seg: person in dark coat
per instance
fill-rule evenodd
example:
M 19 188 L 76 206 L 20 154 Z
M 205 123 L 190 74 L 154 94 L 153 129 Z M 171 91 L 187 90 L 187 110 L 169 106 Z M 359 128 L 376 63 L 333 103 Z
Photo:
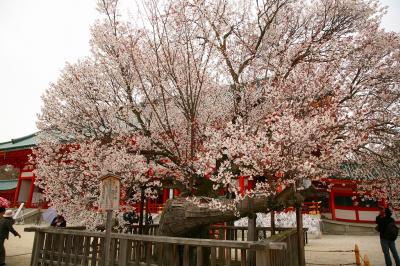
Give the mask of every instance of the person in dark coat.
M 52 220 L 51 225 L 51 226 L 60 227 L 66 227 L 66 221 L 64 217 L 60 214 L 59 214 Z
M 391 217 L 392 215 L 392 211 L 388 208 L 385 209 L 381 208 L 381 213 L 376 217 L 377 229 L 380 234 L 380 243 L 384 254 L 385 262 L 387 266 L 392 266 L 392 262 L 390 256 L 389 250 L 391 251 L 396 264 L 396 266 L 400 266 L 400 261 L 395 244 L 395 241 L 387 239 L 386 234 L 386 229 L 389 224 L 396 221 Z
M 149 213 L 148 218 L 148 224 L 151 224 L 149 225 L 153 224 L 153 218 L 151 213 Z
M 9 238 L 9 232 L 10 232 L 15 236 L 19 236 L 17 237 L 21 238 L 21 235 L 13 228 L 14 220 L 12 217 L 13 215 L 13 211 L 11 210 L 6 210 L 2 218 L 0 220 L 0 266 L 2 265 L 6 265 L 5 263 L 5 259 L 6 253 L 5 255 L 4 241 Z

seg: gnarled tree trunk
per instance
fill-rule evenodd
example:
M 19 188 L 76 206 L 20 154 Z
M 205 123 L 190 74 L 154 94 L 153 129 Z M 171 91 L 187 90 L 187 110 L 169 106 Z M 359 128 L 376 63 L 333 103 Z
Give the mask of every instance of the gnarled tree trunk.
M 163 213 L 161 214 L 160 225 L 158 233 L 160 235 L 168 236 L 187 237 L 194 236 L 193 233 L 204 228 L 206 226 L 217 223 L 237 220 L 238 218 L 245 217 L 257 212 L 262 212 L 267 213 L 272 210 L 281 209 L 288 206 L 293 206 L 297 202 L 301 202 L 303 197 L 299 194 L 297 194 L 291 189 L 287 189 L 277 195 L 268 197 L 264 196 L 251 198 L 247 197 L 239 202 L 236 206 L 239 216 L 235 215 L 235 212 L 231 210 L 222 211 L 209 208 L 206 203 L 204 206 L 199 206 L 194 204 L 185 198 L 179 198 L 168 200 L 164 207 Z M 222 199 L 221 204 L 231 204 L 234 200 Z

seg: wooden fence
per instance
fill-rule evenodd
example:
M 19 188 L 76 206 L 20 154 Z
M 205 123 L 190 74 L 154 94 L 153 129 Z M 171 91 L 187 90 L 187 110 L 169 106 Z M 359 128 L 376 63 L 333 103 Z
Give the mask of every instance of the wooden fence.
M 211 225 L 209 229 L 210 229 L 210 239 L 224 240 L 247 241 L 247 237 L 248 227 L 242 226 Z M 277 233 L 280 233 L 288 230 L 292 230 L 294 228 L 284 227 L 276 227 L 274 230 L 270 227 L 256 227 L 256 234 L 259 240 L 266 239 Z M 149 235 L 156 235 L 159 224 L 152 224 L 150 225 L 144 225 L 143 230 L 144 234 Z M 124 233 L 128 233 L 139 234 L 139 225 L 130 225 L 119 230 Z M 304 242 L 306 245 L 308 242 L 308 228 L 303 228 Z
M 292 229 L 273 236 L 269 239 L 257 241 L 240 241 L 205 239 L 196 239 L 130 234 L 122 234 L 112 233 L 110 250 L 111 258 L 108 265 L 124 265 L 179 266 L 201 266 L 205 265 L 216 266 L 225 265 L 229 266 L 248 265 L 249 253 L 256 254 L 256 266 L 293 266 L 298 265 L 297 237 L 296 231 Z M 40 228 L 33 227 L 24 229 L 26 231 L 35 232 L 34 244 L 32 254 L 31 265 L 66 265 L 101 266 L 106 265 L 103 256 L 104 252 L 105 234 L 101 232 L 95 232 L 56 228 Z
M 246 241 L 247 237 L 248 227 L 242 226 L 234 226 L 216 225 L 210 227 L 210 237 L 213 239 L 231 240 L 242 241 Z M 291 230 L 295 228 L 283 227 L 276 227 L 272 233 L 272 227 L 256 227 L 256 235 L 258 238 L 260 240 L 269 238 L 277 233 L 279 234 L 285 231 Z M 308 228 L 303 228 L 304 242 L 306 245 L 308 242 Z

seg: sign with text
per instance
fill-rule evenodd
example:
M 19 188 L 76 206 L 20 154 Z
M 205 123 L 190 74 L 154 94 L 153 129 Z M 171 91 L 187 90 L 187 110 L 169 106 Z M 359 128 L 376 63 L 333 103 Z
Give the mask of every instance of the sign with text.
M 107 175 L 101 178 L 100 195 L 100 209 L 105 210 L 118 210 L 119 206 L 120 196 L 120 178 L 114 175 Z

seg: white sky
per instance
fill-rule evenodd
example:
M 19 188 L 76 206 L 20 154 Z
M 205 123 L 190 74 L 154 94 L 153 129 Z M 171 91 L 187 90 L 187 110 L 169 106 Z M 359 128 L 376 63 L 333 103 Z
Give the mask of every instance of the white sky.
M 96 6 L 96 0 L 0 0 L 0 143 L 36 132 L 36 119 L 41 107 L 41 96 L 51 82 L 55 82 L 66 61 L 73 62 L 89 53 L 90 26 L 97 17 Z M 383 26 L 388 30 L 400 32 L 400 0 L 381 0 L 382 4 L 388 6 L 388 13 L 383 20 Z

